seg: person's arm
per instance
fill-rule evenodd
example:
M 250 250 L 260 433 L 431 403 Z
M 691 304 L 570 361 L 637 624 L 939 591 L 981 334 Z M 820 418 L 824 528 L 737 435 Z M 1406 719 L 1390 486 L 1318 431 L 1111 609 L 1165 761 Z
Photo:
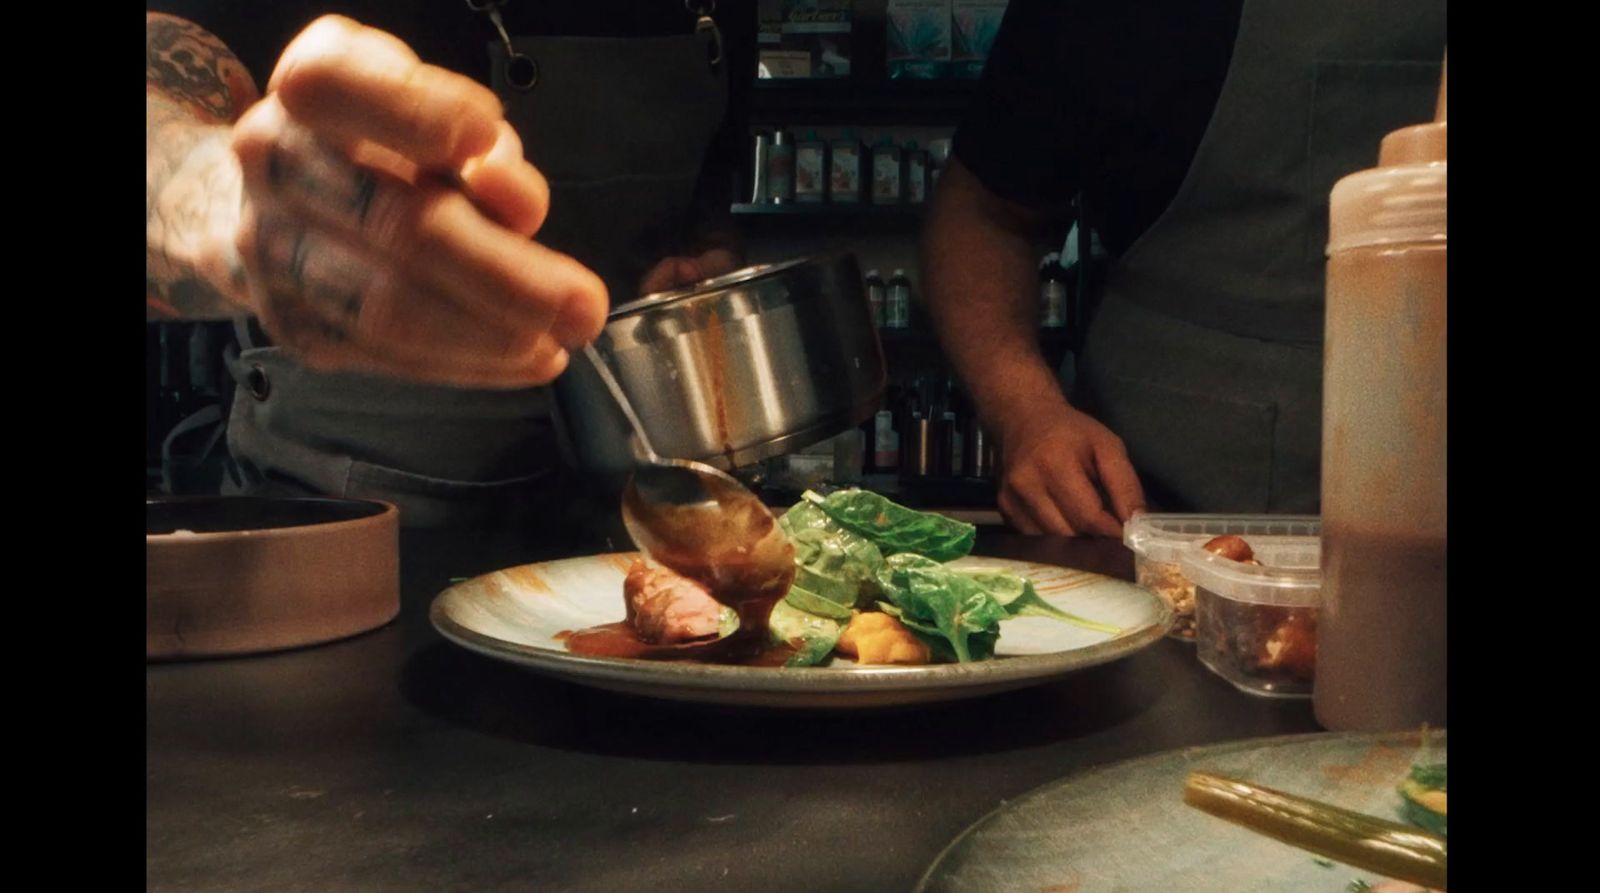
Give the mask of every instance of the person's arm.
M 1001 453 L 999 506 L 1010 523 L 1025 533 L 1120 536 L 1121 522 L 1143 505 L 1142 491 L 1119 438 L 1101 424 L 1069 404 L 1039 346 L 1034 238 L 1044 216 L 993 194 L 954 157 L 941 177 L 930 206 L 921 246 L 924 289 L 929 313 L 944 349 L 973 398 L 983 425 L 996 434 Z
M 1016 415 L 1066 406 L 1057 378 L 1043 355 L 1038 341 L 1037 282 L 1034 242 L 1046 216 L 991 193 L 958 159 L 952 156 L 942 174 L 928 209 L 921 244 L 922 276 L 929 314 L 946 352 L 966 384 L 985 426 L 994 430 Z
M 1062 213 L 1079 184 L 1090 137 L 1079 91 L 1086 75 L 1071 66 L 1083 54 L 1073 43 L 1087 39 L 1079 5 L 1052 0 L 1012 0 L 973 101 L 956 136 L 954 151 L 931 199 L 920 248 L 923 289 L 932 322 L 985 427 L 994 433 L 1000 450 L 998 502 L 1010 524 L 1027 533 L 1118 536 L 1121 522 L 1144 503 L 1140 486 L 1119 439 L 1102 424 L 1070 405 L 1038 342 L 1037 239 L 1050 220 Z
M 243 270 L 232 242 L 239 223 L 242 193 L 239 163 L 231 148 L 233 122 L 260 97 L 249 72 L 220 41 L 194 24 L 170 15 L 147 13 L 147 318 L 218 319 L 251 311 Z

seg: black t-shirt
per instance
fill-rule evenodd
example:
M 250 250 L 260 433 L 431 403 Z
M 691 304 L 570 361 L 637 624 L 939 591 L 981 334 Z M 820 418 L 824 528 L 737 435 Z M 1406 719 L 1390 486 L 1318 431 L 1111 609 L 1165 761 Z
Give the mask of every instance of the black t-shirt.
M 1158 218 L 1174 198 L 1186 174 L 1220 96 L 1238 30 L 1243 0 L 1131 0 L 1099 3 L 1080 0 L 1011 0 L 974 100 L 954 138 L 952 152 L 994 193 L 1032 209 L 1063 215 L 1080 189 L 1096 217 L 1102 241 L 1113 256 L 1119 255 Z

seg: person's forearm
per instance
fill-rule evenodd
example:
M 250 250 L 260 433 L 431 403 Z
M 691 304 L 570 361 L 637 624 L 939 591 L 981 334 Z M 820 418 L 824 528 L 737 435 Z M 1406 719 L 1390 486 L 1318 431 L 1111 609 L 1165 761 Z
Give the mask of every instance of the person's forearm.
M 922 238 L 921 252 L 922 280 L 929 313 L 942 346 L 973 399 L 981 420 L 993 431 L 1004 421 L 1052 405 L 1066 405 L 1055 373 L 1044 358 L 1038 340 L 1038 287 L 1032 235 L 1041 218 L 990 194 L 971 172 L 952 159 L 933 196 Z
M 250 311 L 243 273 L 231 243 L 241 212 L 242 188 L 239 163 L 232 150 L 230 125 L 259 96 L 250 78 L 236 58 L 215 37 L 179 18 L 147 13 L 147 318 L 217 319 Z

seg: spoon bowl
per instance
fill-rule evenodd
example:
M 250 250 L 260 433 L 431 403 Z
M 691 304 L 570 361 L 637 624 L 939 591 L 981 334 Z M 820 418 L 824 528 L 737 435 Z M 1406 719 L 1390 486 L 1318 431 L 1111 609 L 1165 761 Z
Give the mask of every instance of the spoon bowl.
M 793 548 L 764 502 L 732 476 L 704 463 L 661 457 L 654 451 L 627 398 L 591 344 L 583 349 L 632 428 L 637 463 L 622 496 L 622 517 L 631 539 L 643 554 L 671 570 L 705 585 L 714 599 L 740 612 L 741 630 L 752 634 L 765 628 L 772 605 L 786 593 L 794 577 Z

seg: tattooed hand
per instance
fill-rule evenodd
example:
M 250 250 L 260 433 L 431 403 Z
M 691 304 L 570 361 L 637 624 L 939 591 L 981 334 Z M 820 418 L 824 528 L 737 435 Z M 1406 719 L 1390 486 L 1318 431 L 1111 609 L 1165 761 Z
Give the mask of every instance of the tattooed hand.
M 568 351 L 598 335 L 608 302 L 600 279 L 572 258 L 531 241 L 548 209 L 548 185 L 524 155 L 492 92 L 467 78 L 422 63 L 403 41 L 345 18 L 330 16 L 315 21 L 286 48 L 261 100 L 238 119 L 230 139 L 242 176 L 243 208 L 235 223 L 236 245 L 250 299 L 272 336 L 312 367 L 362 370 L 439 383 L 511 388 L 547 382 L 564 370 Z
M 250 310 L 243 270 L 233 246 L 238 229 L 241 192 L 239 165 L 231 149 L 231 123 L 259 94 L 240 62 L 215 38 L 184 20 L 158 14 L 147 14 L 147 317 L 222 318 Z

